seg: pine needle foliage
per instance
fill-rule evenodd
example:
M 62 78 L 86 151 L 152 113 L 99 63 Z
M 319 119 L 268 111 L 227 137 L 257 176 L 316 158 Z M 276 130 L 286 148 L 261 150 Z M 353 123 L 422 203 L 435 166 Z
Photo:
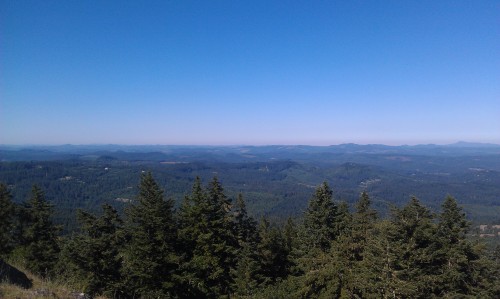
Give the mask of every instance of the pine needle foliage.
M 123 270 L 124 284 L 129 293 L 142 297 L 151 297 L 160 296 L 167 297 L 174 293 L 174 274 L 178 267 L 179 262 L 175 251 L 177 239 L 176 225 L 174 220 L 173 201 L 164 199 L 163 193 L 150 172 L 142 175 L 136 204 L 132 205 L 126 212 L 126 220 L 125 227 L 128 239 L 123 254 Z

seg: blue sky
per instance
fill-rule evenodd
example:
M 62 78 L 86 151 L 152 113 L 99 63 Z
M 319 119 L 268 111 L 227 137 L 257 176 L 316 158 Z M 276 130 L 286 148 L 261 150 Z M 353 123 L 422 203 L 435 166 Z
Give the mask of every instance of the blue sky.
M 215 144 L 302 144 L 325 145 L 349 142 L 394 144 L 451 143 L 459 140 L 500 143 L 500 1 L 146 1 L 23 1 L 7 0 L 0 2 L 0 144 Z

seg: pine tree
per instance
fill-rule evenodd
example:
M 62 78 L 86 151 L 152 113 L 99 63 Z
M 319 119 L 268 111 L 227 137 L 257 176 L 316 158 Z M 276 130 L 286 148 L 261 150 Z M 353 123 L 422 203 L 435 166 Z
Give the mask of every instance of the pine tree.
M 0 257 L 9 253 L 12 249 L 13 242 L 12 238 L 13 222 L 14 205 L 11 200 L 11 195 L 6 185 L 0 182 Z
M 182 238 L 182 245 L 184 253 L 180 278 L 185 284 L 181 287 L 185 293 L 181 296 L 188 297 L 204 297 L 213 298 L 232 293 L 231 287 L 234 283 L 231 273 L 234 273 L 235 258 L 237 247 L 237 241 L 233 234 L 233 219 L 231 213 L 231 201 L 227 198 L 219 181 L 215 177 L 210 183 L 205 193 L 201 186 L 201 182 L 198 177 L 194 184 L 191 196 L 186 197 L 181 209 L 179 217 L 181 228 L 179 233 Z
M 287 246 L 285 238 L 279 229 L 275 227 L 271 227 L 270 223 L 264 216 L 259 223 L 259 237 L 260 241 L 258 245 L 260 266 L 261 271 L 260 276 L 260 283 L 264 285 L 273 283 L 280 279 L 285 278 L 288 274 L 289 264 Z
M 288 217 L 286 222 L 283 228 L 283 233 L 285 244 L 285 249 L 288 255 L 287 258 L 288 265 L 287 267 L 287 271 L 289 275 L 297 275 L 301 273 L 301 269 L 298 265 L 298 259 L 301 253 L 300 248 L 299 232 L 299 228 L 297 224 L 293 220 L 291 217 Z
M 233 272 L 234 282 L 234 289 L 237 295 L 242 296 L 253 296 L 258 286 L 259 276 L 261 271 L 260 267 L 258 251 L 258 235 L 255 220 L 247 215 L 246 205 L 244 200 L 242 194 L 239 194 L 235 203 L 234 218 L 234 227 L 233 232 L 237 242 L 236 266 Z
M 338 221 L 337 217 L 338 209 L 332 200 L 332 191 L 326 182 L 325 182 L 317 188 L 313 197 L 309 201 L 308 207 L 304 215 L 303 227 L 301 236 L 302 242 L 306 249 L 310 249 L 317 248 L 324 252 L 329 251 L 332 242 L 338 235 Z
M 486 286 L 483 286 L 483 288 L 488 290 L 488 295 L 492 298 L 500 298 L 500 245 L 496 245 L 492 251 L 490 257 L 491 262 L 490 269 L 488 273 L 488 281 Z
M 83 211 L 78 211 L 78 219 L 81 224 L 81 233 L 70 240 L 62 254 L 66 257 L 64 268 L 72 270 L 67 270 L 69 276 L 76 276 L 86 287 L 85 292 L 92 296 L 97 295 L 104 295 L 112 297 L 116 297 L 120 292 L 120 283 L 122 278 L 120 274 L 123 259 L 120 253 L 124 241 L 122 231 L 122 222 L 116 210 L 108 204 L 102 205 L 103 212 L 102 216 L 98 217 Z M 72 265 L 72 267 L 68 267 L 68 263 Z
M 437 234 L 441 247 L 438 251 L 440 259 L 440 263 L 437 295 L 449 297 L 456 297 L 460 295 L 474 295 L 478 286 L 480 285 L 482 265 L 480 261 L 481 254 L 474 245 L 467 237 L 470 224 L 466 219 L 465 214 L 452 196 L 447 196 L 442 206 L 442 211 L 439 216 L 439 221 Z
M 124 251 L 123 270 L 125 286 L 131 289 L 133 293 L 143 297 L 161 297 L 170 296 L 174 291 L 174 274 L 178 266 L 178 258 L 176 254 L 176 227 L 173 212 L 173 200 L 164 200 L 163 192 L 153 178 L 152 174 L 148 172 L 141 177 L 141 181 L 139 186 L 138 203 L 131 206 L 126 212 L 126 230 L 129 237 L 128 243 Z
M 298 267 L 303 274 L 297 281 L 299 296 L 308 298 L 321 296 L 328 297 L 334 297 L 338 295 L 340 274 L 338 265 L 334 263 L 334 257 L 331 251 L 333 242 L 338 239 L 341 234 L 347 228 L 349 215 L 345 206 L 341 212 L 336 204 L 332 201 L 332 191 L 325 181 L 315 191 L 314 195 L 309 201 L 308 207 L 304 214 L 304 219 L 302 225 L 299 230 L 299 248 L 294 255 Z
M 363 267 L 363 263 L 368 240 L 372 235 L 372 231 L 375 225 L 377 217 L 376 211 L 371 208 L 371 200 L 366 192 L 362 192 L 358 201 L 355 206 L 356 210 L 350 219 L 349 232 L 340 236 L 334 247 L 335 254 L 338 259 L 337 262 L 341 268 L 342 276 L 342 287 L 344 292 L 350 297 L 362 297 L 362 289 L 365 284 L 366 278 L 366 273 L 370 270 Z
M 338 205 L 336 210 L 335 223 L 336 221 L 335 232 L 336 238 L 346 234 L 349 234 L 350 232 L 352 221 L 352 215 L 349 210 L 349 206 L 345 201 L 341 201 Z
M 235 267 L 232 273 L 234 281 L 233 289 L 237 295 L 244 297 L 246 296 L 251 297 L 255 294 L 261 280 L 261 274 L 262 270 L 257 249 L 257 244 L 246 242 L 242 243 L 237 255 L 237 259 Z
M 46 200 L 43 192 L 38 186 L 34 185 L 32 189 L 32 194 L 30 199 L 26 204 L 24 210 L 26 228 L 23 234 L 24 241 L 26 245 L 25 251 L 26 267 L 35 273 L 44 277 L 50 276 L 53 272 L 55 266 L 57 262 L 59 254 L 59 248 L 57 236 L 60 229 L 54 225 L 51 219 L 53 212 L 53 206 Z
M 364 255 L 363 259 L 360 263 L 360 268 L 364 272 L 360 282 L 357 286 L 362 292 L 362 297 L 371 298 L 411 298 L 402 294 L 401 289 L 407 289 L 411 283 L 400 279 L 398 275 L 400 270 L 398 261 L 401 257 L 401 252 L 399 246 L 395 243 L 393 239 L 396 228 L 393 222 L 388 220 L 384 220 L 376 223 L 371 231 L 371 235 L 367 240 L 367 244 L 364 251 Z M 346 295 L 348 297 L 352 294 Z
M 245 202 L 242 194 L 239 194 L 236 201 L 235 205 L 234 216 L 234 234 L 239 245 L 246 243 L 256 243 L 258 238 L 256 221 L 251 217 L 249 217 L 247 211 Z
M 292 252 L 298 245 L 298 231 L 297 227 L 295 223 L 291 217 L 288 217 L 286 222 L 283 228 L 283 231 L 285 239 L 286 249 L 288 252 Z
M 377 212 L 371 208 L 371 200 L 366 192 L 362 192 L 358 201 L 355 206 L 356 210 L 352 218 L 351 241 L 350 239 L 351 247 L 351 255 L 350 259 L 354 261 L 362 261 L 363 259 L 364 250 L 368 239 L 377 219 Z
M 397 289 L 393 291 L 403 297 L 422 298 L 429 298 L 436 287 L 436 276 L 439 266 L 436 262 L 439 244 L 436 238 L 436 226 L 434 222 L 434 216 L 429 209 L 422 205 L 416 197 L 412 197 L 409 203 L 402 209 L 395 210 L 392 220 L 394 231 L 390 233 L 389 239 L 396 255 L 393 266 L 398 282 Z

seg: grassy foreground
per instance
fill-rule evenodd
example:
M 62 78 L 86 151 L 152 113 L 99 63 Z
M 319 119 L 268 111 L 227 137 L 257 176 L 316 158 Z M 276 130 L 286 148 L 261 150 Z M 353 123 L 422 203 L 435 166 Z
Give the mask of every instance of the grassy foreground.
M 44 279 L 36 275 L 25 269 L 14 264 L 12 267 L 17 272 L 22 274 L 25 281 L 23 282 L 16 281 L 12 282 L 7 277 L 0 275 L 0 298 L 8 298 L 31 299 L 36 298 L 45 299 L 64 298 L 81 299 L 86 298 L 83 293 L 76 291 L 68 285 L 63 282 L 48 280 L 50 279 Z M 25 283 L 27 278 L 30 282 L 28 285 Z M 105 297 L 96 297 L 102 299 Z M 4 268 L 4 273 L 5 275 L 5 266 Z

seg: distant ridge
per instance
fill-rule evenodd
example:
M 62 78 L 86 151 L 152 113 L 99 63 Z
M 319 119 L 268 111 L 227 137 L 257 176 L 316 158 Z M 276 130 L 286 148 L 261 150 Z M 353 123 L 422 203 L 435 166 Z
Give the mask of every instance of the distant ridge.
M 201 161 L 224 161 L 228 162 L 265 161 L 280 159 L 318 160 L 331 159 L 335 156 L 342 155 L 395 155 L 418 156 L 463 156 L 500 155 L 500 145 L 488 143 L 474 143 L 463 141 L 447 145 L 426 144 L 416 145 L 394 145 L 372 144 L 363 145 L 350 143 L 326 146 L 296 145 L 264 145 L 260 146 L 238 145 L 215 146 L 211 145 L 204 146 L 178 145 L 76 145 L 0 145 L 0 161 L 31 161 L 81 159 L 89 159 L 102 156 L 131 161 L 180 161 L 184 162 Z
M 500 144 L 486 143 L 478 143 L 462 141 L 457 142 L 452 144 L 447 145 L 449 146 L 454 147 L 500 147 Z

